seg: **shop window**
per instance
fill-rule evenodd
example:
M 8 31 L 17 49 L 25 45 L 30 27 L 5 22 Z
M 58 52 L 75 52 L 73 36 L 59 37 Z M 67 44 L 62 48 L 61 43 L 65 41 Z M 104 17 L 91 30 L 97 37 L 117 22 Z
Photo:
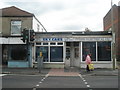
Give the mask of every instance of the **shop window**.
M 36 45 L 41 45 L 41 43 L 36 43 Z
M 52 47 L 51 45 L 50 50 L 50 62 L 63 62 L 63 47 Z
M 48 45 L 48 43 L 43 43 L 43 45 Z
M 40 47 L 36 47 L 36 60 L 37 62 L 37 58 L 40 56 L 40 52 L 42 52 L 43 57 L 43 61 L 46 62 L 48 62 L 48 47 L 46 46 L 42 46 Z
M 56 45 L 56 43 L 50 43 L 50 45 Z
M 98 42 L 98 61 L 111 61 L 111 42 Z
M 79 56 L 79 42 L 74 42 L 74 48 L 75 46 L 74 51 L 75 53 L 74 54 L 75 58 L 78 58 Z
M 83 45 L 82 50 L 83 48 L 82 53 L 83 57 L 82 58 L 84 62 L 85 60 L 85 59 L 88 53 L 89 55 L 90 53 L 90 56 L 93 62 L 94 61 L 96 60 L 96 42 L 83 42 L 83 43 L 82 47 Z
M 27 46 L 23 45 L 12 45 L 10 48 L 10 52 L 9 50 L 10 54 L 10 60 L 27 60 L 28 52 L 27 54 L 28 50 L 27 52 Z
M 59 45 L 63 45 L 63 43 L 56 43 Z
M 21 35 L 21 21 L 19 21 L 13 20 L 15 21 L 11 21 L 11 35 Z

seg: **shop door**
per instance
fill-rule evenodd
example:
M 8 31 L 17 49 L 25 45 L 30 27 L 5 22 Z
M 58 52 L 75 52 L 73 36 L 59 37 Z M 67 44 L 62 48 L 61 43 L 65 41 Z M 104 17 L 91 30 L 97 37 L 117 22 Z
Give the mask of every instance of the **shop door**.
M 79 42 L 67 42 L 66 45 L 66 64 L 67 64 L 71 67 L 78 67 L 80 65 L 80 61 L 79 50 Z

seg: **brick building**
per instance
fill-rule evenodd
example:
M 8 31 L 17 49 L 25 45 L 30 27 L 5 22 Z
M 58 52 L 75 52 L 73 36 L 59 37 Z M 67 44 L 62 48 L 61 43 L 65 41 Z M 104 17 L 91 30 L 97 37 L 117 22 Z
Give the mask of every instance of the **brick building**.
M 120 6 L 113 5 L 112 7 L 113 9 L 113 25 L 115 32 L 115 44 L 116 54 L 116 58 L 118 62 L 120 59 L 120 34 L 119 36 L 120 32 Z M 106 30 L 111 31 L 112 31 L 112 22 L 111 24 L 112 20 L 111 12 L 112 14 L 111 10 L 112 9 L 110 9 L 103 19 L 104 27 L 105 32 Z

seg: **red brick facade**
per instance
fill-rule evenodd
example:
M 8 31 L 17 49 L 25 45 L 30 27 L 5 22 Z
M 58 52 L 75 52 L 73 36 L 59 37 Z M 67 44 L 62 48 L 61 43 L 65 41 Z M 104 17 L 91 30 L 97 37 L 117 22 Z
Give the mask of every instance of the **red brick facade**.
M 116 41 L 115 45 L 116 49 L 116 59 L 120 61 L 120 34 L 119 36 L 120 32 L 120 6 L 113 5 L 112 9 L 113 7 L 113 23 L 116 37 Z M 105 30 L 111 30 L 112 25 L 111 20 L 112 22 L 111 13 L 111 9 L 110 9 L 103 19 L 104 29 Z

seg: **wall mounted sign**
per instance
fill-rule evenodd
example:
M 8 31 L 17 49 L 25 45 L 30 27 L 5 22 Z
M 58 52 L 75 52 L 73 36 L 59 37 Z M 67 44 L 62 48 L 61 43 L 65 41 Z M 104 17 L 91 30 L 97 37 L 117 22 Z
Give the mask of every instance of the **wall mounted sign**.
M 65 38 L 67 37 L 64 38 L 60 37 L 62 38 L 56 37 L 49 38 L 51 37 L 47 38 L 40 38 L 35 40 L 38 41 L 112 41 L 112 38 L 110 37 L 75 37 L 67 38 L 69 37 Z
M 43 41 L 63 41 L 63 39 L 61 38 L 43 38 Z

